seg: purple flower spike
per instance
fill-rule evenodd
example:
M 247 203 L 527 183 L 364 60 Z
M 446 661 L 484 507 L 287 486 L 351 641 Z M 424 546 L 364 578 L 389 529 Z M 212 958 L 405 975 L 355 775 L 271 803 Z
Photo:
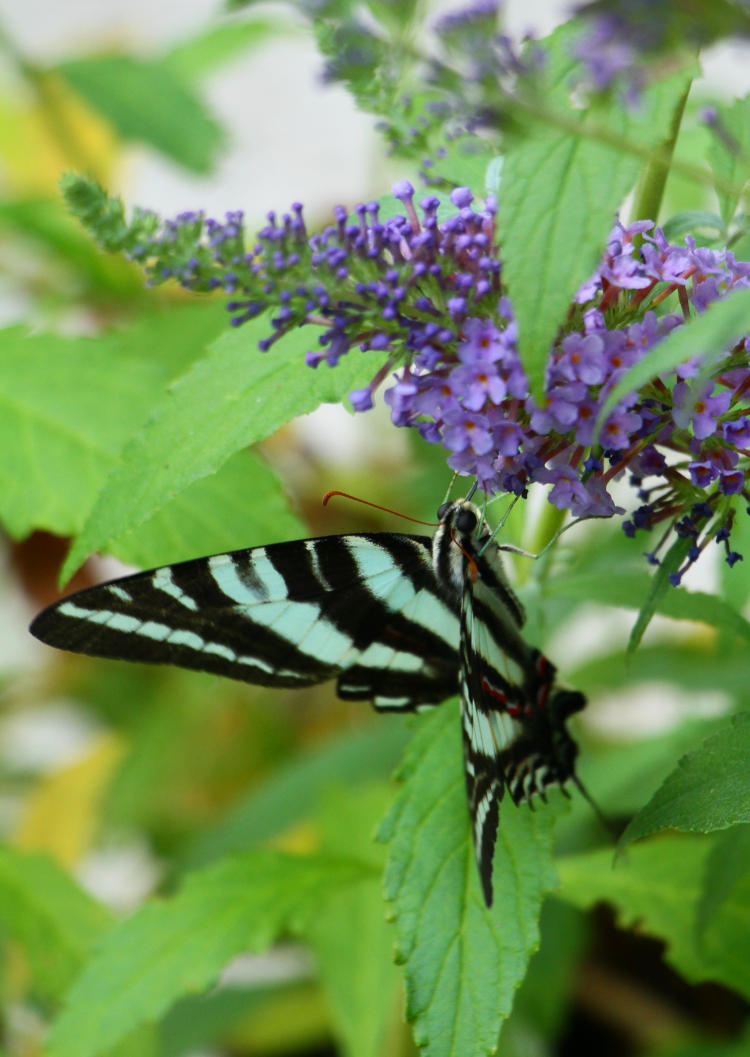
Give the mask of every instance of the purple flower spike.
M 355 411 L 363 411 L 370 410 L 373 406 L 372 392 L 369 386 L 364 388 L 350 391 L 349 395 L 349 399 Z
M 414 187 L 408 179 L 402 179 L 393 183 L 391 190 L 394 197 L 405 202 L 413 200 L 414 192 Z
M 468 207 L 473 200 L 473 194 L 468 187 L 458 187 L 451 191 L 450 196 L 450 200 L 453 205 L 460 209 Z

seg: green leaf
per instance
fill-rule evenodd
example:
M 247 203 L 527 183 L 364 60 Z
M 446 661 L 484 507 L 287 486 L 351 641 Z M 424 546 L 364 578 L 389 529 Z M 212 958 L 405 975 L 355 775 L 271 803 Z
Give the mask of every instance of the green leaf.
M 322 402 L 338 401 L 345 393 L 369 379 L 377 368 L 369 357 L 346 356 L 334 370 L 325 366 L 312 371 L 303 361 L 310 336 L 296 331 L 266 354 L 255 348 L 259 336 L 267 332 L 268 320 L 261 320 L 225 334 L 214 345 L 208 356 L 197 364 L 165 395 L 148 424 L 124 449 L 121 462 L 111 474 L 63 567 L 62 580 L 66 580 L 90 552 L 101 548 L 143 522 L 189 484 L 216 471 L 231 454 L 262 439 L 295 416 L 314 410 Z
M 144 418 L 160 386 L 162 372 L 156 362 L 125 354 L 113 340 L 67 339 L 51 335 L 28 335 L 23 328 L 15 327 L 0 332 L 0 515 L 8 532 L 17 539 L 40 527 L 64 535 L 78 531 L 84 516 L 129 434 Z
M 649 592 L 642 605 L 630 634 L 626 653 L 631 657 L 640 644 L 643 636 L 654 614 L 667 593 L 673 589 L 669 577 L 680 568 L 693 543 L 691 539 L 678 537 L 662 560 L 651 578 Z
M 80 888 L 66 872 L 47 856 L 26 853 L 7 847 L 0 847 L 0 931 L 19 943 L 30 963 L 35 987 L 47 998 L 57 1000 L 81 969 L 93 946 L 110 921 L 108 912 Z
M 205 833 L 201 834 L 185 855 L 185 864 L 190 866 L 202 865 L 220 856 L 272 838 L 309 815 L 323 789 L 332 785 L 355 784 L 387 776 L 396 766 L 410 737 L 411 719 L 393 715 L 382 717 L 360 730 L 348 731 L 298 757 L 273 772 L 268 779 L 234 804 L 228 814 Z
M 673 242 L 689 233 L 693 233 L 698 229 L 709 229 L 714 237 L 721 237 L 726 239 L 727 233 L 721 218 L 717 214 L 702 210 L 685 210 L 672 216 L 661 226 L 665 236 L 668 242 Z
M 750 757 L 750 713 L 742 713 L 732 718 L 731 722 L 697 749 L 684 756 L 653 797 L 631 821 L 620 839 L 619 847 L 663 829 L 677 829 L 689 832 L 707 832 L 750 821 L 750 783 L 748 779 L 748 761 Z
M 108 119 L 123 139 L 144 142 L 189 170 L 198 173 L 211 172 L 224 141 L 224 133 L 189 86 L 166 64 L 122 54 L 112 54 L 65 62 L 55 68 L 87 102 L 94 109 Z
M 638 925 L 639 930 L 666 941 L 665 959 L 690 982 L 713 980 L 737 989 L 746 996 L 750 995 L 750 965 L 746 955 L 750 942 L 750 874 L 745 875 L 722 906 L 706 932 L 699 950 L 695 935 L 695 913 L 701 894 L 706 861 L 711 848 L 711 839 L 680 835 L 658 838 L 631 847 L 613 869 L 612 849 L 603 849 L 558 859 L 556 864 L 563 885 L 559 896 L 580 907 L 589 907 L 604 901 L 615 906 L 621 926 Z
M 615 687 L 632 689 L 642 682 L 668 682 L 692 692 L 709 691 L 714 693 L 719 685 L 724 693 L 737 704 L 747 701 L 747 687 L 750 682 L 750 653 L 742 639 L 729 640 L 705 635 L 697 628 L 697 633 L 675 642 L 663 639 L 642 646 L 633 660 L 626 665 L 622 652 L 616 649 L 597 655 L 565 673 L 574 685 L 583 684 L 594 693 L 607 691 Z
M 518 323 L 520 349 L 532 392 L 541 394 L 550 346 L 565 317 L 575 290 L 595 269 L 620 204 L 636 180 L 641 162 L 639 154 L 657 146 L 667 136 L 674 109 L 687 84 L 686 74 L 662 80 L 647 91 L 640 107 L 631 111 L 615 103 L 591 108 L 590 112 L 575 111 L 569 104 L 570 84 L 576 62 L 571 52 L 571 28 L 568 24 L 547 39 L 547 109 L 543 114 L 525 113 L 522 134 L 509 141 L 500 182 L 498 222 L 503 262 L 503 275 Z M 628 152 L 627 143 L 637 144 L 639 153 Z
M 463 186 L 471 188 L 477 195 L 482 196 L 489 192 L 497 193 L 502 161 L 491 146 L 480 140 L 460 138 L 446 150 L 445 154 L 435 159 L 432 170 L 435 174 L 448 180 L 455 186 Z M 451 213 L 455 212 L 455 207 L 451 207 Z
M 278 478 L 259 456 L 249 451 L 241 451 L 232 457 L 214 474 L 195 482 L 169 502 L 148 520 L 110 545 L 110 552 L 128 563 L 146 567 L 186 560 L 202 554 L 219 553 L 243 547 L 298 538 L 305 535 L 304 525 L 288 508 L 287 501 Z
M 77 532 L 127 438 L 142 424 L 173 372 L 191 361 L 224 324 L 219 305 L 203 305 L 147 317 L 137 325 L 96 339 L 68 339 L 53 335 L 30 335 L 20 326 L 0 331 L 0 516 L 9 534 L 20 539 L 38 527 L 64 536 Z M 150 347 L 159 348 L 159 358 L 149 353 Z
M 243 951 L 262 951 L 288 930 L 302 927 L 307 917 L 329 898 L 335 898 L 340 888 L 361 879 L 364 867 L 356 863 L 290 856 L 270 851 L 251 851 L 190 876 L 172 900 L 151 902 L 112 929 L 99 946 L 97 953 L 70 991 L 64 1009 L 51 1028 L 44 1057 L 97 1057 L 141 1024 L 160 1017 L 179 997 L 208 988 L 231 958 Z
M 331 1011 L 336 1039 L 343 1057 L 381 1057 L 396 1014 L 400 979 L 392 960 L 393 928 L 386 923 L 381 884 L 384 850 L 373 842 L 374 831 L 394 793 L 391 785 L 377 785 L 352 790 L 332 789 L 324 800 L 321 819 L 323 830 L 321 846 L 324 853 L 340 857 L 348 855 L 372 864 L 378 875 L 345 889 L 310 919 L 305 935 L 313 950 L 324 990 Z
M 716 105 L 716 121 L 707 155 L 713 173 L 723 181 L 722 186 L 716 189 L 724 224 L 729 225 L 738 207 L 743 188 L 750 177 L 750 95 L 736 100 L 730 105 Z M 733 185 L 730 191 L 725 184 Z
M 734 825 L 723 832 L 717 833 L 710 853 L 707 857 L 703 888 L 697 910 L 696 921 L 696 932 L 700 943 L 707 927 L 730 895 L 736 885 L 750 870 L 750 824 Z
M 390 843 L 385 885 L 397 929 L 397 959 L 405 964 L 408 1019 L 414 1021 L 415 1038 L 427 1057 L 478 1057 L 495 1051 L 502 1020 L 509 1014 L 514 992 L 539 941 L 538 918 L 544 893 L 556 885 L 551 858 L 553 811 L 516 808 L 508 799 L 502 806 L 494 868 L 494 905 L 490 912 L 484 905 L 469 828 L 459 720 L 455 704 L 446 703 L 420 720 L 420 728 L 408 749 L 400 776 L 405 783 L 378 835 Z
M 750 329 L 750 289 L 737 289 L 713 304 L 703 313 L 671 331 L 669 335 L 650 350 L 644 358 L 627 369 L 608 396 L 598 414 L 596 427 L 597 435 L 612 409 L 627 394 L 637 391 L 649 381 L 672 370 L 692 357 L 706 357 L 712 363 Z
M 651 579 L 646 572 L 632 568 L 608 571 L 605 578 L 600 572 L 562 573 L 545 583 L 545 594 L 551 598 L 564 598 L 580 601 L 596 601 L 609 605 L 640 609 L 651 590 Z M 703 622 L 746 640 L 750 639 L 750 623 L 720 598 L 703 592 L 690 592 L 683 588 L 675 588 L 665 592 L 658 598 L 656 609 L 659 613 L 676 619 Z
M 279 31 L 282 27 L 266 19 L 242 21 L 233 20 L 211 25 L 199 32 L 178 42 L 162 55 L 162 61 L 181 78 L 186 82 L 197 80 L 223 67 L 248 50 L 266 42 L 270 36 Z

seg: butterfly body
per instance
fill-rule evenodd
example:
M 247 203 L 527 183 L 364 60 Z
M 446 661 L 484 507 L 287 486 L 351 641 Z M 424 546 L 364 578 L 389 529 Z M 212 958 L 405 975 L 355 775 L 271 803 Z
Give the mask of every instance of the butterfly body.
M 523 611 L 504 574 L 500 548 L 489 536 L 477 508 L 466 500 L 443 505 L 434 538 L 394 533 L 364 533 L 293 541 L 192 560 L 129 576 L 77 592 L 41 612 L 30 626 L 33 634 L 51 646 L 91 655 L 177 665 L 268 686 L 303 687 L 334 679 L 341 698 L 370 700 L 381 711 L 416 711 L 460 692 L 467 792 L 480 876 L 486 903 L 492 902 L 492 861 L 500 803 L 506 787 L 516 804 L 574 776 L 575 746 L 564 721 L 586 703 L 580 692 L 554 689 L 555 667 L 522 637 Z

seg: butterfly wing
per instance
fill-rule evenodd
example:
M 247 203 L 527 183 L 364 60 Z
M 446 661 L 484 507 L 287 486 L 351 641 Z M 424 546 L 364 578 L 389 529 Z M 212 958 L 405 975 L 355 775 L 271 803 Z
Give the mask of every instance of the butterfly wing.
M 338 676 L 340 696 L 373 699 L 378 708 L 408 708 L 439 701 L 457 689 L 458 615 L 439 597 L 430 558 L 430 540 L 420 537 L 391 534 L 363 534 L 294 541 L 193 560 L 112 581 L 71 595 L 40 613 L 31 626 L 31 633 L 52 646 L 91 655 L 161 663 L 202 670 L 253 683 L 292 687 L 312 685 Z
M 486 905 L 492 904 L 492 869 L 500 806 L 506 787 L 515 803 L 530 802 L 535 793 L 544 798 L 546 787 L 553 783 L 562 784 L 573 775 L 576 746 L 565 727 L 565 718 L 584 707 L 585 699 L 579 692 L 554 688 L 555 668 L 544 655 L 521 639 L 515 613 L 505 605 L 501 594 L 492 588 L 491 577 L 483 580 L 481 566 L 476 581 L 467 580 L 461 610 L 461 664 L 459 673 L 466 780 L 475 851 Z
M 492 597 L 481 580 L 466 583 L 461 612 L 461 662 L 459 674 L 465 773 L 474 847 L 486 905 L 492 905 L 492 868 L 499 814 L 499 804 L 505 793 L 506 777 L 503 765 L 503 753 L 521 733 L 518 710 L 524 676 L 522 666 L 503 649 L 503 642 L 525 657 L 528 649 L 517 634 L 512 617 L 505 611 L 498 612 L 498 599 Z

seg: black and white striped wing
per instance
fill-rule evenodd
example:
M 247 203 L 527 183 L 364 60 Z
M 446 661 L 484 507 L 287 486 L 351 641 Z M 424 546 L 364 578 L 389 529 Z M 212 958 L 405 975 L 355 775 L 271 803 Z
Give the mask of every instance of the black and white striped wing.
M 31 633 L 49 645 L 90 655 L 177 665 L 264 685 L 297 688 L 337 678 L 337 690 L 342 697 L 368 699 L 381 709 L 409 709 L 440 701 L 458 690 L 458 615 L 440 595 L 432 565 L 429 538 L 396 534 L 355 534 L 295 541 L 237 551 L 162 567 L 80 591 L 47 608 L 32 622 Z
M 527 681 L 525 666 L 532 661 L 533 650 L 523 642 L 511 614 L 481 581 L 466 584 L 461 613 L 461 666 L 459 675 L 465 772 L 473 839 L 482 887 L 487 905 L 492 904 L 492 865 L 498 825 L 499 805 L 505 792 L 506 775 L 503 763 L 504 755 L 523 731 L 518 716 L 523 707 L 524 685 Z
M 461 615 L 461 668 L 459 673 L 466 781 L 475 850 L 486 905 L 492 904 L 492 865 L 498 825 L 499 809 L 506 787 L 514 803 L 529 802 L 536 793 L 544 799 L 546 787 L 553 783 L 562 784 L 573 775 L 576 746 L 565 727 L 565 719 L 585 706 L 584 696 L 576 691 L 554 689 L 555 669 L 544 655 L 521 639 L 512 613 L 503 603 L 499 595 L 480 579 L 466 584 Z

